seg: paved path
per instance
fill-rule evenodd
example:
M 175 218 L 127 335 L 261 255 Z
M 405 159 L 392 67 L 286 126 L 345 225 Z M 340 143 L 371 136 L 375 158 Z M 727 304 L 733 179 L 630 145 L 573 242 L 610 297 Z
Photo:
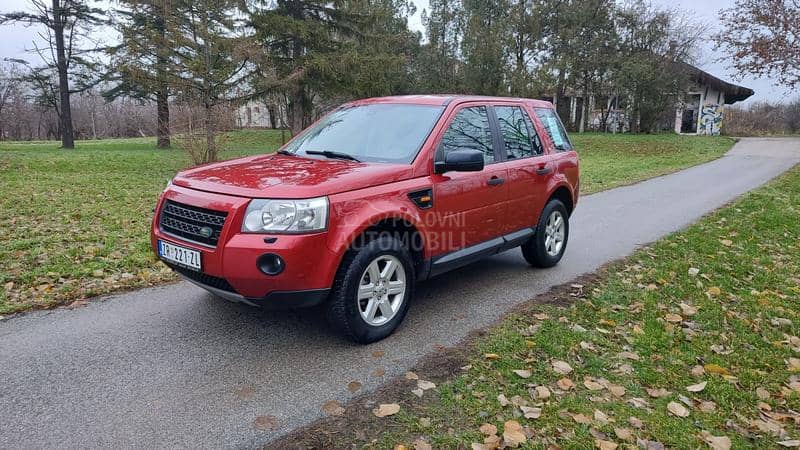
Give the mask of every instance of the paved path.
M 687 225 L 706 213 L 773 178 L 800 161 L 800 140 L 776 139 L 747 139 L 736 145 L 726 157 L 678 173 L 582 198 L 573 218 L 572 235 L 564 261 L 552 270 L 534 270 L 525 265 L 517 250 L 496 256 L 422 285 L 404 325 L 394 337 L 367 347 L 350 345 L 330 333 L 320 315 L 307 312 L 265 312 L 216 300 L 190 284 L 182 283 L 113 296 L 80 309 L 35 313 L 0 322 L 0 448 L 64 448 L 157 447 L 240 448 L 253 447 L 320 416 L 320 405 L 330 399 L 346 401 L 350 395 L 345 385 L 354 379 L 363 382 L 365 390 L 375 389 L 381 381 L 404 371 L 437 345 L 454 345 L 471 330 L 489 324 L 514 305 L 631 252 L 637 247 Z M 276 432 L 258 431 L 252 425 L 257 416 L 277 416 L 280 427 Z M 384 378 L 369 375 L 377 369 L 386 369 Z M 380 359 L 370 356 L 378 348 L 386 352 Z

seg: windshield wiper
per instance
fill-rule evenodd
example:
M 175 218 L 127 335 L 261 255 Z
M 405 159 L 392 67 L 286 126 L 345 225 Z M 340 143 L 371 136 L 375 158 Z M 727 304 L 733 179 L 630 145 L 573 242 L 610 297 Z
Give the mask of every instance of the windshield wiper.
M 286 150 L 278 150 L 276 153 L 278 154 L 290 156 L 298 156 L 294 153 L 290 152 Z
M 326 150 L 322 151 L 316 150 L 306 150 L 304 153 L 312 155 L 320 155 L 325 156 L 328 158 L 332 158 L 349 160 L 357 162 L 361 162 L 360 160 L 353 156 L 345 153 L 333 151 Z

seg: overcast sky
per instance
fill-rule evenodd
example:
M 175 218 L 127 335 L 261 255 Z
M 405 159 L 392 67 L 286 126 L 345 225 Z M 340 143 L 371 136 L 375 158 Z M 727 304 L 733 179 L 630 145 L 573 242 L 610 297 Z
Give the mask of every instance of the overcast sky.
M 747 101 L 749 102 L 761 100 L 779 101 L 786 100 L 796 95 L 787 88 L 773 86 L 770 79 L 758 79 L 748 76 L 741 80 L 733 79 L 734 72 L 728 69 L 723 61 L 718 63 L 717 59 L 722 56 L 713 52 L 712 43 L 706 44 L 698 65 L 703 69 L 720 78 L 754 89 L 756 94 Z M 14 25 L 0 26 L 0 58 L 36 58 L 36 56 L 26 53 L 25 49 L 33 48 L 32 42 L 38 39 L 36 28 Z M 651 0 L 656 4 L 660 4 L 671 8 L 676 7 L 696 15 L 698 21 L 705 23 L 709 26 L 709 35 L 719 26 L 717 15 L 719 10 L 731 6 L 734 0 Z M 30 8 L 28 0 L 2 0 L 0 12 L 23 10 Z M 422 10 L 428 7 L 428 0 L 414 0 L 417 6 L 417 13 L 410 21 L 410 27 L 417 29 L 421 29 L 419 16 Z

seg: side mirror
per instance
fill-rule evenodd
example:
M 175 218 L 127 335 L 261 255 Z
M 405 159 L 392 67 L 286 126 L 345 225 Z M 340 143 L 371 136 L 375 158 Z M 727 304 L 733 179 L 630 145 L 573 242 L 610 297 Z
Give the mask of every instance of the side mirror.
M 450 171 L 458 171 L 462 172 L 475 171 L 481 171 L 484 167 L 484 156 L 483 152 L 476 150 L 458 150 L 447 153 L 444 161 L 436 161 L 434 168 L 436 173 L 444 173 Z

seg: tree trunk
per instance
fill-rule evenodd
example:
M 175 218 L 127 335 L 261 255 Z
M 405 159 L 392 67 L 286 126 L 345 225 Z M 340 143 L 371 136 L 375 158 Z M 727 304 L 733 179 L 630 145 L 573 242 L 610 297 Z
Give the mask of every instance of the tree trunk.
M 204 121 L 205 123 L 206 145 L 206 157 L 204 162 L 212 162 L 217 160 L 217 151 L 215 139 L 215 130 L 213 112 L 212 108 L 209 104 L 205 104 L 205 117 Z
M 156 94 L 157 98 L 157 148 L 165 149 L 171 147 L 170 130 L 170 114 L 168 100 L 168 95 L 166 87 L 163 86 Z
M 156 18 L 156 25 L 160 39 L 158 43 L 156 67 L 158 83 L 158 91 L 156 92 L 157 114 L 157 148 L 167 148 L 171 147 L 170 128 L 169 91 L 167 77 L 167 54 L 169 49 L 164 48 L 166 45 L 166 23 L 169 5 L 167 1 L 163 1 L 159 12 L 160 16 Z
M 64 37 L 64 12 L 59 0 L 53 0 L 53 31 L 56 43 L 56 53 L 59 82 L 60 111 L 62 149 L 74 149 L 74 134 L 71 115 L 69 84 L 67 69 L 67 64 Z

